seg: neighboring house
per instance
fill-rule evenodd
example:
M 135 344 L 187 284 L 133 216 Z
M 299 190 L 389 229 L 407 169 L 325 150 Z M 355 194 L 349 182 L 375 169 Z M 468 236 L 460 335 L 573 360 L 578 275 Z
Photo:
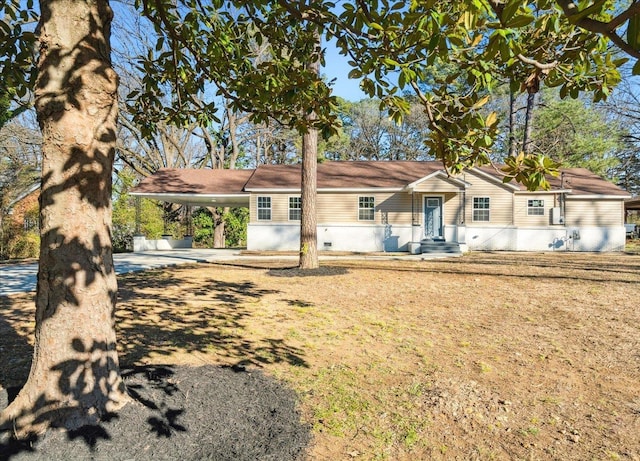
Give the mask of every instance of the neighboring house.
M 9 217 L 4 217 L 13 223 L 13 225 L 23 227 L 25 231 L 33 230 L 37 230 L 39 226 L 38 221 L 38 216 L 39 206 L 38 201 L 40 193 L 40 182 L 38 181 L 27 188 L 10 202 L 6 206 L 5 210 L 1 210 Z
M 576 168 L 564 169 L 560 178 L 551 178 L 552 190 L 529 192 L 520 184 L 502 182 L 503 174 L 491 167 L 473 168 L 457 176 L 449 176 L 439 162 L 380 161 L 376 162 L 325 162 L 318 165 L 317 186 L 318 246 L 320 250 L 372 252 L 377 251 L 408 251 L 415 253 L 453 244 L 461 250 L 564 251 L 621 251 L 625 246 L 624 201 L 630 194 L 585 169 Z M 261 165 L 255 170 L 198 170 L 164 169 L 144 180 L 133 190 L 132 194 L 159 200 L 201 206 L 246 206 L 250 212 L 247 241 L 248 250 L 299 250 L 300 192 L 300 165 Z

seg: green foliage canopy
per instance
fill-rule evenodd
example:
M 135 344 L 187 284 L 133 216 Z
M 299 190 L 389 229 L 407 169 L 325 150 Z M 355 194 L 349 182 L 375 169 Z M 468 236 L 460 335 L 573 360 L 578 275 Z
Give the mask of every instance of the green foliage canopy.
M 160 119 L 182 124 L 195 119 L 204 126 L 217 119 L 215 97 L 222 95 L 230 101 L 234 110 L 249 112 L 257 123 L 274 119 L 303 133 L 312 125 L 329 137 L 339 125 L 330 86 L 304 64 L 317 59 L 314 43 L 316 33 L 334 39 L 353 67 L 350 77 L 360 79 L 364 91 L 379 98 L 397 122 L 408 112 L 409 104 L 404 92 L 411 91 L 421 101 L 429 123 L 428 148 L 450 171 L 457 172 L 468 166 L 487 163 L 498 128 L 497 114 L 482 111 L 496 83 L 509 79 L 523 91 L 536 91 L 543 79 L 547 86 L 558 87 L 563 97 L 589 92 L 597 100 L 605 98 L 620 78 L 618 68 L 624 63 L 608 45 L 611 41 L 632 57 L 640 57 L 640 2 L 549 0 L 466 0 L 458 2 L 415 0 L 409 3 L 384 0 L 353 0 L 338 4 L 321 0 L 298 2 L 266 0 L 253 1 L 136 0 L 136 5 L 153 26 L 156 39 L 155 49 L 137 63 L 145 76 L 142 87 L 130 94 L 130 103 L 138 115 L 137 122 L 150 134 Z M 1 6 L 3 39 L 0 46 L 0 77 L 22 95 L 30 83 L 33 35 L 21 26 L 34 15 L 31 1 L 10 0 Z M 537 158 L 515 157 L 505 170 L 508 177 L 517 178 L 531 189 L 548 186 L 539 168 L 553 174 L 558 166 L 537 154 Z M 423 84 L 442 62 L 449 71 L 427 87 Z M 170 93 L 173 104 L 163 102 Z M 304 117 L 313 111 L 318 118 Z M 624 38 L 618 31 L 628 32 Z

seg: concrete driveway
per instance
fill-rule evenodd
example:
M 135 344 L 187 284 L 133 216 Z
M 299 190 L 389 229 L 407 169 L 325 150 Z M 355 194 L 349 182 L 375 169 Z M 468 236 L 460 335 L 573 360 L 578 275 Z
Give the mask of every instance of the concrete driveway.
M 240 250 L 224 249 L 177 249 L 131 253 L 124 253 L 114 254 L 114 262 L 117 275 L 121 274 L 184 264 L 218 261 L 228 261 L 244 259 L 279 260 L 285 260 L 298 261 L 298 255 L 274 255 L 268 256 L 242 255 Z M 0 296 L 5 296 L 11 294 L 35 291 L 36 286 L 38 263 L 10 263 L 8 264 L 0 264 Z M 386 260 L 390 259 L 403 260 L 422 260 L 456 257 L 460 254 L 434 254 L 402 255 L 371 255 L 367 254 L 349 255 L 335 255 L 327 254 L 319 256 L 319 260 L 352 259 L 359 259 Z
M 238 250 L 229 250 L 190 249 L 184 250 L 151 251 L 147 252 L 114 254 L 114 261 L 116 273 L 120 274 L 183 264 L 237 259 L 241 256 Z M 34 291 L 36 286 L 38 263 L 18 263 L 16 264 L 0 264 L 0 296 L 17 293 Z

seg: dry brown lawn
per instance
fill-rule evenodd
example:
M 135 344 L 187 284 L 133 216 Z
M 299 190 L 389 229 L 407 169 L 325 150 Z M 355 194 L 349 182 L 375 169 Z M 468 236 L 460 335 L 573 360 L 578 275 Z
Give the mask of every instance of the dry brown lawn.
M 330 261 L 312 273 L 302 273 L 282 263 L 252 261 L 235 264 L 204 264 L 122 276 L 117 316 L 122 364 L 235 364 L 260 368 L 296 389 L 305 419 L 312 426 L 314 436 L 310 460 L 361 459 L 627 459 L 640 460 L 640 255 L 475 253 L 461 258 L 427 261 L 392 260 Z M 26 377 L 32 339 L 33 308 L 29 295 L 0 298 L 0 375 L 5 386 L 19 383 Z

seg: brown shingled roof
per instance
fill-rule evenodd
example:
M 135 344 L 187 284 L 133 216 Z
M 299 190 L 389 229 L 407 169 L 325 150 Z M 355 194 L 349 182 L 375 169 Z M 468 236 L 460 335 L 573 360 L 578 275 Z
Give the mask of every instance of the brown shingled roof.
M 155 174 L 144 179 L 131 191 L 135 193 L 198 194 L 239 194 L 244 193 L 244 187 L 255 170 L 198 169 L 167 169 L 159 169 Z
M 329 161 L 318 164 L 317 181 L 317 189 L 370 188 L 402 188 L 415 181 L 442 169 L 442 164 L 438 162 L 386 161 Z M 301 185 L 300 164 L 296 165 L 261 165 L 257 170 L 246 186 L 246 190 L 275 189 L 300 189 Z
M 595 195 L 626 196 L 630 194 L 616 185 L 604 179 L 592 172 L 584 168 L 560 168 L 561 176 L 556 177 L 550 176 L 548 180 L 551 186 L 551 190 L 572 190 L 568 195 Z M 499 171 L 502 165 L 496 165 L 496 168 L 484 166 L 477 169 L 502 181 L 505 175 Z M 510 184 L 517 186 L 521 190 L 526 191 L 526 186 L 512 181 Z
M 301 176 L 301 164 L 294 165 L 261 165 L 255 170 L 168 169 L 162 169 L 142 181 L 132 192 L 138 193 L 193 194 L 241 194 L 251 190 L 280 189 L 300 190 Z M 403 188 L 411 183 L 443 169 L 442 163 L 434 161 L 329 161 L 318 164 L 317 185 L 318 189 Z M 592 195 L 629 196 L 626 191 L 583 168 L 569 168 L 560 170 L 564 173 L 564 178 L 550 178 L 552 189 L 571 189 L 570 195 Z M 492 167 L 480 167 L 479 170 L 501 182 L 503 175 Z M 521 185 L 517 185 L 522 190 L 526 189 Z
M 551 178 L 549 181 L 553 189 L 558 189 L 562 188 L 571 190 L 570 195 L 599 195 L 622 196 L 627 196 L 630 194 L 616 185 L 602 178 L 589 170 L 582 168 L 565 168 L 567 169 L 560 169 L 565 178 L 559 177 Z

